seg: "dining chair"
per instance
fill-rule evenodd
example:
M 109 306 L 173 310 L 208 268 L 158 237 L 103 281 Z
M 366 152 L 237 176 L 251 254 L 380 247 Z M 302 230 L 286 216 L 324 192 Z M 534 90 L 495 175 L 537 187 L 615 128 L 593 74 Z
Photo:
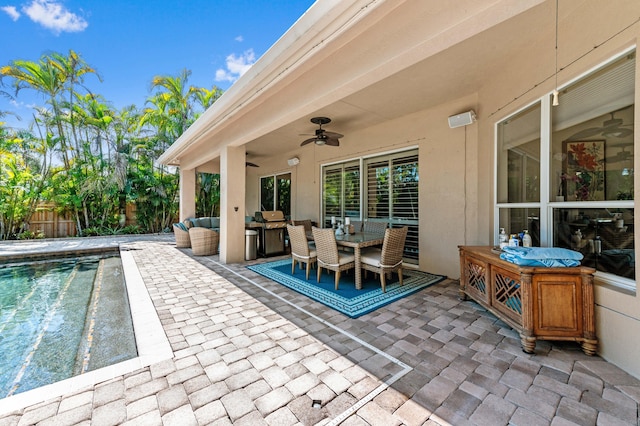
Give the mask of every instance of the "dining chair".
M 368 233 L 373 233 L 384 234 L 386 229 L 388 228 L 388 224 L 385 222 L 376 222 L 368 220 L 369 221 L 364 222 L 363 227 L 363 232 Z
M 300 225 L 304 226 L 304 230 L 307 236 L 313 235 L 312 234 L 312 230 L 313 224 L 312 220 L 306 219 L 302 220 L 292 220 L 292 224 L 296 226 Z M 315 242 L 313 241 L 309 241 L 310 236 L 307 240 L 310 250 L 315 250 Z
M 354 254 L 350 254 L 338 252 L 334 231 L 330 228 L 321 228 L 313 227 L 312 232 L 316 244 L 317 258 L 317 280 L 319 283 L 322 270 L 324 268 L 335 272 L 335 290 L 338 290 L 339 283 L 341 272 L 355 267 L 355 258 Z
M 358 233 L 362 232 L 363 226 L 363 222 L 359 220 L 351 220 L 350 222 L 354 229 L 355 234 L 356 233 Z
M 303 219 L 305 220 L 292 220 L 293 225 L 296 226 L 300 225 L 304 226 L 304 231 L 310 233 L 312 232 L 312 221 L 308 219 Z
M 308 280 L 311 265 L 317 263 L 317 255 L 315 249 L 310 249 L 307 238 L 305 229 L 303 225 L 298 225 L 296 226 L 287 224 L 287 229 L 291 246 L 292 266 L 291 274 L 294 274 L 296 262 L 298 262 L 301 269 L 303 263 L 306 264 L 306 279 Z
M 362 250 L 360 259 L 362 269 L 378 273 L 380 276 L 381 285 L 383 293 L 386 292 L 386 273 L 397 272 L 400 285 L 403 285 L 403 253 L 408 229 L 406 226 L 401 228 L 386 228 L 382 248 L 367 248 Z

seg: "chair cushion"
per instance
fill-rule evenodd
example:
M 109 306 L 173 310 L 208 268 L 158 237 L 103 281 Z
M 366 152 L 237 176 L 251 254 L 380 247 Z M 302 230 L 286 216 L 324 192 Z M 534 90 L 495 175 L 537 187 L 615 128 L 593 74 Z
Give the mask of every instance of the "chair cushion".
M 317 252 L 314 250 L 312 250 L 310 249 L 308 258 L 310 259 L 316 258 L 317 256 Z M 293 253 L 291 254 L 299 258 L 307 258 L 306 256 L 301 255 Z
M 199 224 L 196 226 L 201 227 L 208 228 L 212 228 L 211 223 L 211 218 L 207 217 L 197 218 Z
M 355 261 L 355 256 L 354 254 L 350 254 L 340 253 L 339 256 L 339 264 L 342 265 Z
M 174 223 L 174 227 L 175 226 L 180 229 L 184 231 L 188 231 L 188 230 L 187 226 L 183 223 L 181 222 L 177 222 L 179 223 Z
M 209 218 L 211 223 L 211 228 L 219 228 L 220 226 L 220 218 L 218 217 L 211 217 Z
M 195 222 L 198 219 L 192 218 L 186 218 L 184 222 L 187 228 L 189 228 L 197 226 Z
M 361 263 L 373 266 L 379 266 L 380 264 L 382 251 L 378 248 L 373 247 L 361 251 Z

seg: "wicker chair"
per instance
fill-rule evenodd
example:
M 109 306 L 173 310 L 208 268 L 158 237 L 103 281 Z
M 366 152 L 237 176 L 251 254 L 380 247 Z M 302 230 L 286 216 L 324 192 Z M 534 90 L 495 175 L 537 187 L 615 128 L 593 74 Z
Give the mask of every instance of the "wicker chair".
M 385 222 L 374 222 L 367 220 L 369 221 L 364 222 L 363 227 L 363 232 L 368 233 L 384 234 L 386 229 L 388 228 L 388 224 Z
M 292 220 L 292 222 L 294 226 L 298 226 L 300 225 L 304 226 L 304 230 L 307 234 L 312 232 L 312 221 L 307 219 L 306 219 L 304 220 Z
M 359 220 L 350 220 L 350 223 L 353 227 L 355 233 L 359 233 L 362 232 L 363 228 L 363 222 Z
M 187 248 L 191 247 L 191 243 L 189 235 L 188 229 L 183 223 L 175 224 L 174 222 L 173 226 L 174 236 L 175 234 L 176 246 L 178 248 Z
M 397 271 L 400 285 L 403 285 L 403 274 L 402 270 L 403 264 L 403 254 L 408 228 L 404 227 L 401 228 L 389 228 L 385 230 L 385 235 L 382 248 L 368 248 L 361 251 L 361 267 L 366 271 L 372 271 L 380 274 L 380 279 L 383 292 L 386 292 L 386 274 Z
M 291 245 L 292 267 L 292 275 L 294 274 L 295 266 L 297 261 L 301 268 L 303 263 L 306 264 L 306 279 L 309 279 L 310 268 L 312 264 L 316 263 L 317 259 L 316 250 L 310 249 L 307 238 L 304 226 L 300 225 L 297 226 L 287 225 L 288 234 Z
M 200 256 L 204 256 L 213 255 L 218 253 L 219 237 L 219 232 L 207 228 L 199 227 L 193 227 L 189 229 L 189 234 L 193 255 Z
M 335 236 L 333 229 L 329 228 L 324 229 L 313 227 L 312 232 L 316 246 L 317 256 L 317 280 L 319 283 L 321 274 L 322 268 L 335 271 L 335 290 L 338 290 L 339 281 L 341 272 L 355 267 L 355 257 L 353 254 L 339 253 L 337 247 Z

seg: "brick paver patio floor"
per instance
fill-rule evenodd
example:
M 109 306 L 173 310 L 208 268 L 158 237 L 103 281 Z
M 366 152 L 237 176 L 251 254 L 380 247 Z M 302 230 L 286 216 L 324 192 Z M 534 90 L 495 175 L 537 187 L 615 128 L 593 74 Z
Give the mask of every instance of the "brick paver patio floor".
M 220 265 L 217 256 L 192 258 L 188 249 L 178 250 L 172 242 L 132 242 L 129 244 L 174 352 L 173 358 L 123 376 L 32 406 L 0 416 L 0 425 L 52 425 L 81 424 L 104 425 L 339 425 L 639 425 L 640 381 L 602 359 L 584 355 L 577 344 L 538 342 L 534 355 L 523 353 L 516 332 L 475 303 L 459 301 L 456 281 L 447 280 L 359 318 L 351 319 L 246 269 L 243 265 Z

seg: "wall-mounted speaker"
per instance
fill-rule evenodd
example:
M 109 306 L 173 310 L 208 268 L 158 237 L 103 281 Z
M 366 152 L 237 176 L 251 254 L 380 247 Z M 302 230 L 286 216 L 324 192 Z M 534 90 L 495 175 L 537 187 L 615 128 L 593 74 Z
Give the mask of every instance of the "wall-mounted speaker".
M 476 116 L 474 110 L 469 111 L 465 112 L 455 115 L 448 117 L 449 128 L 454 128 L 464 126 L 471 124 L 476 121 Z

